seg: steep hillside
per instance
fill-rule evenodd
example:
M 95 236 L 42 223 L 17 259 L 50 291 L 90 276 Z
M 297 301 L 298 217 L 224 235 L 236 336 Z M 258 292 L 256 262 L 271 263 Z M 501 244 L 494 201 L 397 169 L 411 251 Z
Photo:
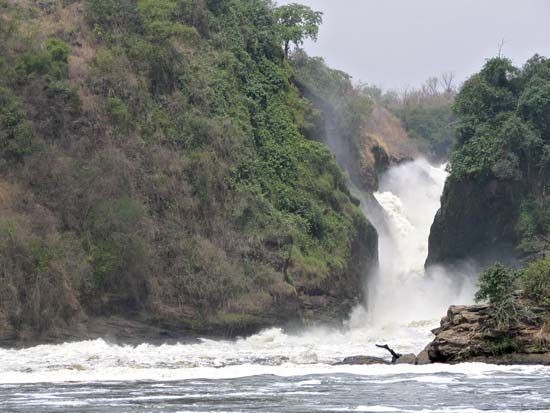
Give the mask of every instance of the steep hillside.
M 117 320 L 128 327 L 125 334 L 131 334 L 134 323 L 157 326 L 157 334 L 176 335 L 192 332 L 233 335 L 291 321 L 337 320 L 362 298 L 364 273 L 377 262 L 377 232 L 361 214 L 346 187 L 346 181 L 330 151 L 315 137 L 307 118 L 318 109 L 302 98 L 294 83 L 294 70 L 284 55 L 281 31 L 274 8 L 268 0 L 136 0 L 28 1 L 0 0 L 0 283 L 0 343 L 86 335 L 100 320 L 109 320 L 112 335 L 118 334 Z M 364 122 L 365 106 L 359 105 L 353 121 Z
M 550 60 L 536 55 L 520 69 L 513 66 L 509 60 L 502 58 L 490 59 L 479 73 L 470 78 L 463 86 L 455 101 L 454 108 L 458 118 L 458 144 L 451 158 L 451 172 L 442 197 L 442 206 L 431 229 L 428 264 L 453 261 L 468 257 L 474 257 L 482 261 L 492 261 L 496 258 L 509 262 L 541 255 L 550 249 L 550 200 L 547 188 L 550 177 Z
M 390 165 L 417 158 L 421 155 L 414 140 L 412 140 L 399 119 L 388 110 L 379 104 L 375 103 L 370 115 L 366 120 L 363 130 L 359 137 L 362 158 L 361 169 L 363 171 L 364 181 L 368 183 L 370 188 L 376 189 L 378 185 L 378 174 L 387 169 Z
M 365 87 L 365 91 L 376 102 L 381 106 L 387 109 L 401 121 L 402 126 L 412 140 L 426 157 L 437 162 L 447 160 L 455 139 L 453 124 L 457 120 L 452 110 L 452 105 L 457 92 L 454 83 L 454 75 L 450 72 L 443 74 L 439 77 L 430 77 L 420 88 L 406 89 L 398 91 L 389 89 L 384 91 L 380 87 L 369 85 Z
M 303 96 L 313 105 L 313 109 L 307 114 L 303 133 L 313 139 L 320 140 L 328 145 L 334 153 L 339 164 L 344 169 L 355 186 L 369 192 L 376 190 L 378 186 L 378 175 L 394 163 L 412 159 L 419 155 L 415 142 L 409 138 L 400 121 L 379 103 L 374 100 L 360 87 L 353 87 L 350 77 L 346 73 L 329 68 L 322 59 L 309 57 L 300 49 L 292 57 L 292 62 L 295 69 L 295 81 Z

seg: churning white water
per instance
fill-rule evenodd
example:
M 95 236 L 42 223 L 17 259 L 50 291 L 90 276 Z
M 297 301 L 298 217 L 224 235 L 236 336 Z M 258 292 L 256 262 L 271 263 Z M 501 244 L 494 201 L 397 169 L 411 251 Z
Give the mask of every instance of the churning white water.
M 428 252 L 428 238 L 433 219 L 440 206 L 440 199 L 447 175 L 445 170 L 446 164 L 436 167 L 421 159 L 392 168 L 381 177 L 379 192 L 375 193 L 376 198 L 386 212 L 389 219 L 387 227 L 378 229 L 379 239 L 380 269 L 369 282 L 368 301 L 368 321 L 372 325 L 397 324 L 402 325 L 407 322 L 435 320 L 442 315 L 450 304 L 466 304 L 471 303 L 475 287 L 472 269 L 465 264 L 450 273 L 441 267 L 431 268 L 429 275 L 425 272 L 424 265 Z

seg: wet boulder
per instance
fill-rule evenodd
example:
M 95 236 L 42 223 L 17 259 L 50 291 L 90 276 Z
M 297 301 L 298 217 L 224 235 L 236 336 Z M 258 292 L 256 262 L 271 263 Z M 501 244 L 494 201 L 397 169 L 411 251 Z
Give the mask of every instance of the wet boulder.
M 417 357 L 415 354 L 409 353 L 411 354 L 406 354 L 402 355 L 398 358 L 396 360 L 394 364 L 410 364 L 414 365 L 417 364 Z
M 428 349 L 428 347 L 418 354 L 416 364 L 418 365 L 422 365 L 431 364 L 432 362 L 429 356 Z
M 380 357 L 366 356 L 353 356 L 345 358 L 342 362 L 336 364 L 341 365 L 367 365 L 382 364 L 387 365 L 392 364 Z

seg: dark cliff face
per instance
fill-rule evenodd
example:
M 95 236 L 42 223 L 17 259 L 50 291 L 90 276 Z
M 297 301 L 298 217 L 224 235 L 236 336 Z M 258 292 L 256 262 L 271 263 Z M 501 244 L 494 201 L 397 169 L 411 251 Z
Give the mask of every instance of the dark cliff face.
M 431 229 L 427 265 L 453 262 L 472 257 L 483 265 L 497 260 L 513 264 L 516 260 L 530 258 L 547 250 L 550 231 L 550 198 L 546 187 L 550 174 L 550 60 L 536 55 L 520 69 L 513 66 L 509 60 L 500 57 L 488 60 L 480 72 L 465 82 L 454 103 L 454 110 L 458 119 L 456 124 L 457 144 L 452 153 L 450 163 L 451 171 L 442 197 L 441 206 Z
M 429 244 L 429 253 L 426 261 L 426 265 L 441 263 L 452 263 L 468 258 L 474 259 L 481 264 L 490 263 L 498 259 L 512 264 L 518 257 L 519 253 L 513 249 L 517 242 L 516 225 L 519 207 L 518 202 L 523 198 L 524 190 L 518 182 L 503 182 L 495 179 L 481 185 L 474 181 L 466 181 L 454 183 L 447 182 L 441 201 L 441 207 L 436 215 L 430 231 Z

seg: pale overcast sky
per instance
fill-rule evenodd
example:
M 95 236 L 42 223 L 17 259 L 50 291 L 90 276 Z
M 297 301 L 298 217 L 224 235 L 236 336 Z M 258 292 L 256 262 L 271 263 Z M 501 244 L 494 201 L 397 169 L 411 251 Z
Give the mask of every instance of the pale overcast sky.
M 550 0 L 276 0 L 276 4 L 299 3 L 324 12 L 324 21 L 317 43 L 306 42 L 305 48 L 310 55 L 324 57 L 330 66 L 343 70 L 353 76 L 355 80 L 390 88 L 402 88 L 420 85 L 427 77 L 451 70 L 461 82 L 478 70 L 486 58 L 497 55 L 500 42 L 504 39 L 503 54 L 512 59 L 515 64 L 521 65 L 535 53 L 550 57 Z

